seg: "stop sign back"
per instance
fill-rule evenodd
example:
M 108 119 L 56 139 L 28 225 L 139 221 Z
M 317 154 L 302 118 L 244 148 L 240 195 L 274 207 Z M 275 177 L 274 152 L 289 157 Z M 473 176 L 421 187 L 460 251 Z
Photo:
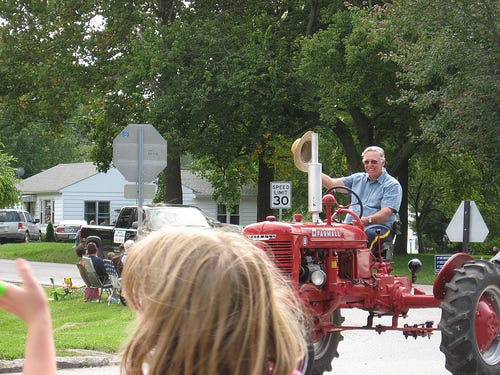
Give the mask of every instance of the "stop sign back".
M 142 182 L 152 182 L 157 176 L 167 165 L 167 142 L 155 128 L 149 124 L 129 124 L 116 136 L 113 142 L 113 165 L 120 171 L 127 181 L 132 182 L 139 182 L 139 177 L 142 173 Z

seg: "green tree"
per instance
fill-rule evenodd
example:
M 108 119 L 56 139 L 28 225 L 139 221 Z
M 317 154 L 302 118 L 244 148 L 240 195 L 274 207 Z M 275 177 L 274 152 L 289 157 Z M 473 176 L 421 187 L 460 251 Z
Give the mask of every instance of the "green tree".
M 445 231 L 450 221 L 462 200 L 470 200 L 475 201 L 489 229 L 488 239 L 493 242 L 498 241 L 500 228 L 496 219 L 500 196 L 500 189 L 498 185 L 488 183 L 490 178 L 481 167 L 480 163 L 468 154 L 454 155 L 456 154 L 442 155 L 436 152 L 433 146 L 429 145 L 420 149 L 410 160 L 411 173 L 409 198 L 410 208 L 414 215 L 414 226 L 417 234 L 419 251 L 424 252 L 426 248 L 442 248 L 446 236 Z M 483 248 L 481 244 L 474 247 Z
M 1 150 L 0 151 L 0 207 L 9 207 L 19 202 L 19 193 L 15 185 L 18 180 L 16 173 L 16 169 L 11 166 L 15 161 L 15 159 Z
M 491 183 L 498 183 L 500 176 L 498 171 L 500 138 L 498 127 L 499 119 L 498 115 L 500 86 L 498 75 L 500 51 L 500 40 L 498 28 L 500 5 L 498 1 L 471 1 L 463 0 L 449 1 L 401 0 L 396 2 L 390 20 L 390 25 L 398 47 L 390 57 L 401 67 L 400 82 L 402 89 L 402 99 L 410 104 L 420 112 L 421 116 L 422 139 L 436 144 L 442 153 L 469 154 L 490 177 Z
M 345 156 L 345 162 L 339 165 L 333 170 L 324 169 L 327 173 L 338 176 L 362 170 L 360 154 L 363 149 L 370 145 L 379 145 L 385 149 L 388 162 L 387 168 L 390 173 L 398 178 L 403 188 L 403 200 L 400 211 L 400 216 L 404 224 L 407 223 L 408 161 L 418 147 L 414 137 L 418 132 L 417 116 L 407 105 L 396 103 L 400 93 L 397 84 L 398 66 L 383 57 L 395 48 L 393 40 L 386 30 L 387 8 L 378 6 L 370 9 L 348 5 L 345 10 L 332 5 L 323 9 L 323 27 L 303 42 L 301 69 L 303 73 L 317 89 L 319 99 L 318 108 L 322 121 L 323 132 L 332 132 L 336 136 Z M 399 236 L 398 251 L 403 252 L 406 247 L 406 225 L 403 225 L 403 236 Z
M 27 1 L 5 2 L 0 3 L 0 77 L 0 126 L 2 130 L 0 138 L 9 154 L 16 155 L 19 165 L 25 167 L 27 177 L 59 162 L 81 161 L 86 153 L 85 138 L 70 121 L 72 115 L 81 102 L 81 92 L 85 90 L 88 81 L 85 76 L 86 66 L 80 59 L 85 48 L 85 36 L 92 14 L 91 2 L 74 0 L 68 1 L 37 2 Z
M 292 2 L 267 2 L 251 1 L 243 4 L 231 2 L 210 3 L 194 1 L 187 7 L 182 3 L 173 3 L 172 7 L 161 7 L 162 2 L 144 2 L 143 7 L 134 7 L 128 12 L 121 12 L 112 6 L 103 10 L 105 25 L 103 31 L 94 33 L 95 47 L 93 53 L 103 84 L 96 92 L 93 110 L 88 117 L 97 147 L 94 155 L 104 169 L 109 165 L 111 140 L 126 121 L 146 121 L 153 124 L 169 141 L 169 160 L 164 174 L 165 188 L 165 200 L 174 202 L 181 200 L 180 181 L 180 156 L 188 151 L 200 161 L 196 165 L 215 186 L 216 198 L 219 202 L 231 205 L 239 201 L 239 186 L 259 175 L 259 202 L 268 207 L 269 182 L 274 176 L 268 162 L 273 154 L 274 137 L 280 134 L 291 136 L 299 133 L 296 127 L 308 128 L 307 120 L 316 116 L 305 110 L 301 95 L 304 90 L 303 81 L 293 71 L 293 55 L 297 48 L 295 38 L 299 32 L 304 32 L 307 14 Z M 265 208 L 259 208 L 259 217 L 266 216 Z
M 48 242 L 56 242 L 54 231 L 54 227 L 52 223 L 50 221 L 47 226 L 46 231 L 45 241 Z

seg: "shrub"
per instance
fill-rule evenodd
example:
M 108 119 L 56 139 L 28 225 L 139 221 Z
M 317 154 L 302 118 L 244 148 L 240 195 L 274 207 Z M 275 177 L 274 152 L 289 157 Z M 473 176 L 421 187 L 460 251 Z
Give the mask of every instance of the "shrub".
M 45 241 L 48 242 L 55 242 L 54 228 L 52 223 L 50 221 L 47 226 L 46 233 Z

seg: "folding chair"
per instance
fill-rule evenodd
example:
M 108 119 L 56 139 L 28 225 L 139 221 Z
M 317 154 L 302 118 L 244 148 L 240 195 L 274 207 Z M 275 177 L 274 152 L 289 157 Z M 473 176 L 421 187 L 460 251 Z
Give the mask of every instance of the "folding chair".
M 84 266 L 87 271 L 87 272 L 91 271 L 95 273 L 96 272 L 91 259 L 88 257 L 85 256 L 81 258 L 83 259 L 85 265 Z
M 101 301 L 102 295 L 104 291 L 109 295 L 111 295 L 113 288 L 111 282 L 102 283 L 96 273 L 92 265 L 92 269 L 90 270 L 80 264 L 76 264 L 84 281 L 88 287 L 88 288 L 95 289 L 99 290 L 98 300 L 99 304 Z
M 85 285 L 74 285 L 71 277 L 65 277 L 62 286 L 56 287 L 54 278 L 51 276 L 50 281 L 52 286 L 52 290 L 49 294 L 53 297 L 48 299 L 51 300 L 58 301 L 76 295 L 75 292 L 80 292 Z
M 121 296 L 121 280 L 112 261 L 108 259 L 103 260 L 105 268 L 110 280 L 112 285 L 113 291 L 110 297 L 115 297 L 119 300 L 118 301 L 123 303 L 123 300 Z M 108 299 L 108 306 L 112 301 L 113 303 L 112 299 Z
M 76 265 L 79 271 L 80 275 L 86 286 L 86 289 L 91 291 L 90 293 L 90 297 L 87 299 L 87 295 L 86 297 L 86 301 L 87 300 L 91 300 L 93 295 L 94 295 L 94 290 L 98 290 L 94 288 L 93 288 L 88 274 L 85 268 L 81 263 L 77 263 Z

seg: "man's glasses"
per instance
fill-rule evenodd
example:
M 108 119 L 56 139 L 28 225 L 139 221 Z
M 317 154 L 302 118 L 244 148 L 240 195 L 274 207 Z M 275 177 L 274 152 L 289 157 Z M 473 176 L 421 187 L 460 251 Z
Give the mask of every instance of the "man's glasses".
M 363 162 L 365 165 L 374 164 L 372 165 L 378 164 L 379 161 L 377 160 L 363 160 Z

